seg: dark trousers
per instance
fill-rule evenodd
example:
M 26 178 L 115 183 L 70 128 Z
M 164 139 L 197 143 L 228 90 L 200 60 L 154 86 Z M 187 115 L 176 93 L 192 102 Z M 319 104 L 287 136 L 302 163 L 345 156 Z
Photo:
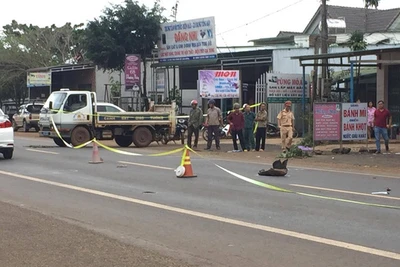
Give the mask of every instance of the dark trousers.
M 233 143 L 234 150 L 238 150 L 237 139 L 238 136 L 239 140 L 242 150 L 246 149 L 245 148 L 244 142 L 243 131 L 242 129 L 238 130 L 231 130 L 232 139 Z
M 218 149 L 220 146 L 220 138 L 219 129 L 219 125 L 209 125 L 208 128 L 208 137 L 207 148 L 210 149 L 212 144 L 212 141 L 213 133 L 214 135 L 216 146 Z
M 195 138 L 194 143 L 194 147 L 197 147 L 198 143 L 199 135 L 199 127 L 195 127 L 192 125 L 193 126 L 189 126 L 187 131 L 188 131 L 187 144 L 191 149 L 192 140 L 192 136 L 194 132 Z
M 249 150 L 254 149 L 255 149 L 255 143 L 253 129 L 251 128 L 245 128 L 244 131 L 244 135 L 245 149 Z
M 256 145 L 255 150 L 258 151 L 260 150 L 260 141 L 261 143 L 261 149 L 265 150 L 265 146 L 266 132 L 266 127 L 258 127 L 256 133 Z

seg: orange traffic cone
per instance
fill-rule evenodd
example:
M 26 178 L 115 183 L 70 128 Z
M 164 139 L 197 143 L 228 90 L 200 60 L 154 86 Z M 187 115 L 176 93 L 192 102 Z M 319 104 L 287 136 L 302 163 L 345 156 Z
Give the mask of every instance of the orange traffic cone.
M 103 163 L 103 159 L 99 156 L 99 151 L 97 143 L 93 142 L 93 148 L 92 157 L 92 161 L 89 161 L 90 164 L 96 164 Z
M 193 178 L 198 176 L 194 174 L 193 171 L 190 159 L 189 150 L 186 148 L 185 148 L 183 153 L 181 166 L 184 167 L 181 169 L 185 171 L 184 172 L 183 175 L 179 175 L 178 176 L 179 172 L 177 172 L 177 177 L 180 178 Z M 179 169 L 178 167 L 177 171 Z

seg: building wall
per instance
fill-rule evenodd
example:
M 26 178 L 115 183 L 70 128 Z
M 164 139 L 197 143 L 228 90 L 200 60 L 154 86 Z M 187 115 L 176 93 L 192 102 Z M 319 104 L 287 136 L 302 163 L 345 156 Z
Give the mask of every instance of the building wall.
M 382 64 L 380 68 L 377 68 L 377 101 L 382 100 L 387 104 L 388 102 L 388 65 Z M 381 56 L 381 60 L 400 60 L 400 53 L 383 53 Z
M 291 57 L 309 55 L 314 55 L 314 48 L 292 48 L 290 49 L 277 49 L 273 51 L 273 72 L 279 73 L 296 74 L 302 74 L 303 70 L 298 60 L 292 60 Z M 377 70 L 377 99 L 383 99 L 387 100 L 387 91 L 383 90 L 387 87 L 387 67 L 383 66 L 382 70 Z M 269 121 L 273 122 L 277 122 L 276 116 L 282 108 L 282 104 L 278 103 L 273 103 L 268 106 Z M 296 124 L 296 128 L 301 131 L 301 117 L 303 117 L 301 104 L 293 104 L 292 108 L 297 118 Z M 346 47 L 330 47 L 327 53 L 334 53 L 351 52 L 350 48 Z M 367 46 L 367 50 L 382 48 L 388 48 L 397 47 L 394 45 L 382 45 L 378 46 L 374 45 Z M 339 72 L 348 69 L 350 67 L 329 67 L 335 72 Z M 361 60 L 375 60 L 378 58 L 374 55 L 370 56 L 363 56 Z M 305 70 L 306 74 L 310 74 L 314 67 L 306 67 Z M 340 59 L 330 59 L 328 63 L 340 63 Z M 388 59 L 397 57 L 399 55 L 387 55 Z M 342 63 L 349 63 L 345 58 Z M 318 73 L 321 74 L 321 68 L 319 68 Z M 308 62 L 313 63 L 313 60 Z
M 108 93 L 110 93 L 110 86 L 112 79 L 115 82 L 121 82 L 123 85 L 121 89 L 121 97 L 132 97 L 132 91 L 126 91 L 124 86 L 125 80 L 125 73 L 122 71 L 104 71 L 101 69 L 96 68 L 96 78 L 95 80 L 97 96 L 98 96 L 99 100 L 104 101 L 105 99 L 105 88 L 108 83 Z M 155 91 L 156 82 L 155 84 L 155 71 L 153 74 L 153 68 L 150 67 L 154 62 L 148 59 L 146 66 L 147 75 L 146 82 L 147 95 L 150 96 L 150 92 Z M 177 76 L 176 82 L 179 89 L 179 72 L 177 69 L 176 74 L 176 78 Z M 170 82 L 173 80 L 173 72 L 170 68 L 169 73 Z M 160 94 L 165 95 L 165 92 L 161 90 L 157 90 L 157 93 Z M 142 87 L 143 85 L 143 71 L 142 73 Z M 144 65 L 142 62 L 142 70 L 144 69 Z M 166 96 L 163 96 L 163 100 L 165 100 Z

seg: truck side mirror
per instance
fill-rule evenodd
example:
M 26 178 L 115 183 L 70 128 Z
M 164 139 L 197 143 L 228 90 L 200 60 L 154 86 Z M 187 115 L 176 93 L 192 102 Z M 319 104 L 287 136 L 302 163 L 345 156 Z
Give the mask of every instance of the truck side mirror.
M 49 109 L 52 110 L 53 108 L 53 104 L 51 100 L 49 103 Z

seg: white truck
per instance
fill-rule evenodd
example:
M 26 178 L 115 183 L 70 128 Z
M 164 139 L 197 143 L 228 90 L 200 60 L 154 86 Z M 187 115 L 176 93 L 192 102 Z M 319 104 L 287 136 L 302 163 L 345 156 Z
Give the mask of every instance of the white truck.
M 167 131 L 170 136 L 174 134 L 176 127 L 176 104 L 166 105 L 155 105 L 153 111 L 145 112 L 98 112 L 96 93 L 87 91 L 78 91 L 66 89 L 62 89 L 59 91 L 53 92 L 46 101 L 41 111 L 39 119 L 39 136 L 52 138 L 57 145 L 61 147 L 65 147 L 65 145 L 59 137 L 54 129 L 53 122 L 63 139 L 74 146 L 78 146 L 87 142 L 94 138 L 98 140 L 114 140 L 121 147 L 129 147 L 133 142 L 136 147 L 147 147 L 154 141 L 158 141 Z

